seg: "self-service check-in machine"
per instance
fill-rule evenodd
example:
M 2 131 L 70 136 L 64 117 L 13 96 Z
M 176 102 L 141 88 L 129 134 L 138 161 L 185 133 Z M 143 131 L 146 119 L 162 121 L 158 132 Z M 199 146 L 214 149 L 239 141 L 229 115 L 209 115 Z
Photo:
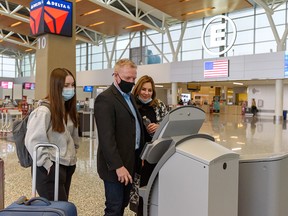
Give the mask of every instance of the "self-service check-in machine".
M 236 216 L 238 203 L 238 183 L 239 161 L 239 155 L 214 142 L 214 138 L 208 135 L 198 133 L 205 119 L 205 114 L 203 110 L 193 106 L 183 106 L 172 111 L 164 118 L 154 136 L 151 143 L 147 143 L 142 153 L 141 157 L 151 163 L 158 163 L 151 174 L 148 185 L 139 189 L 139 194 L 143 199 L 144 206 L 143 209 L 144 216 L 165 216 L 186 215 L 209 216 Z
M 287 152 L 282 152 L 284 153 L 261 155 L 253 155 L 249 157 L 246 155 L 241 155 L 239 163 L 239 191 L 238 216 L 288 216 L 288 207 L 287 203 L 288 197 L 288 156 Z

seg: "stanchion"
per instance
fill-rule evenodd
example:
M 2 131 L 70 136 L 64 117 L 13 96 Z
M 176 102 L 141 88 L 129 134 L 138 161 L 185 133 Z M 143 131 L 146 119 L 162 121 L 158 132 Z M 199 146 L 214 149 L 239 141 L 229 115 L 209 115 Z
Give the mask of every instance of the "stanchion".
M 90 139 L 89 154 L 90 163 L 90 167 L 92 167 L 92 163 L 93 147 L 93 116 L 94 102 L 94 98 L 90 98 L 89 102 L 90 118 Z

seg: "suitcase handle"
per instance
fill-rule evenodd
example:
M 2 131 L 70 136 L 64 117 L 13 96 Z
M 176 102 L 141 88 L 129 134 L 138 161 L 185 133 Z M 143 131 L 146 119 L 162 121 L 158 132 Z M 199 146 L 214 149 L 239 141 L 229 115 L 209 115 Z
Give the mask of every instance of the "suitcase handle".
M 60 161 L 59 163 L 60 156 L 60 152 L 59 148 L 56 144 L 48 143 L 42 143 L 44 144 L 39 144 L 35 145 L 33 153 L 33 164 L 32 183 L 32 196 L 35 197 L 36 197 L 36 179 L 37 161 L 37 149 L 40 147 L 51 147 L 55 148 L 56 152 L 55 163 L 55 180 L 54 197 L 54 201 L 58 201 L 59 182 L 59 167 Z
M 33 203 L 31 202 L 38 201 L 42 201 L 45 205 L 46 203 L 46 207 L 47 206 L 51 205 L 51 202 L 45 198 L 43 197 L 34 197 L 24 203 L 26 205 L 30 205 Z

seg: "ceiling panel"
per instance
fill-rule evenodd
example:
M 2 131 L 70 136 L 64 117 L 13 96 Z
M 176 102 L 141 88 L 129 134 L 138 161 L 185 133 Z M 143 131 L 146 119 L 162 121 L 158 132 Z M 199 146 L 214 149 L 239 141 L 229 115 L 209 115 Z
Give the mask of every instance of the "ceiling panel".
M 208 0 L 165 0 L 165 4 L 163 1 L 147 0 L 141 0 L 145 3 L 159 10 L 160 10 L 174 18 L 183 21 L 202 18 L 203 17 L 207 17 L 229 12 L 245 8 L 252 7 L 252 4 L 245 0 L 212 0 L 214 1 Z M 190 15 L 184 15 L 190 12 L 195 12 Z
M 30 6 L 30 2 L 33 0 L 7 0 L 10 2 L 18 5 L 22 5 L 26 7 L 29 7 Z
M 147 27 L 143 26 L 131 29 L 125 29 L 125 27 L 138 24 L 138 23 L 118 14 L 112 11 L 89 1 L 85 1 L 81 0 L 83 1 L 77 2 L 76 8 L 77 6 L 76 15 L 76 22 L 78 25 L 86 27 L 109 36 L 113 36 L 120 35 L 131 32 L 136 31 L 147 29 Z M 83 16 L 82 15 L 90 11 L 97 10 L 97 9 L 101 11 L 89 15 Z M 93 26 L 89 26 L 96 23 L 103 23 L 103 24 Z
M 12 24 L 19 22 L 19 20 L 17 20 L 11 17 L 4 16 L 0 16 L 1 18 L 0 25 L 0 29 L 5 29 L 7 31 L 11 31 L 25 35 L 29 35 L 30 33 L 30 28 L 29 23 L 23 22 L 22 22 L 18 25 L 14 27 L 11 27 Z
M 19 51 L 19 52 L 23 53 L 27 51 L 26 50 L 30 49 L 28 48 L 20 45 L 14 44 L 16 43 L 11 43 L 6 41 L 2 41 L 1 43 L 0 41 L 0 52 L 1 54 L 1 50 L 5 48 L 9 48 L 9 50 L 12 50 L 11 49 L 15 51 L 14 53 Z M 18 39 L 16 38 L 12 38 L 16 40 Z M 31 49 L 30 51 L 32 51 Z M 10 51 L 8 52 L 10 53 Z

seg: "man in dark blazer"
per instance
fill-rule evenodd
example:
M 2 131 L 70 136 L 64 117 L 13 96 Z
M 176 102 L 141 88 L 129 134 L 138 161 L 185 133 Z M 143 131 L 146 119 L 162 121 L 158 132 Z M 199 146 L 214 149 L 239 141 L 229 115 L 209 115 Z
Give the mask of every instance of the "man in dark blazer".
M 134 100 L 130 93 L 134 85 L 137 75 L 137 66 L 131 61 L 127 59 L 122 59 L 117 62 L 114 69 L 114 83 L 106 90 L 96 97 L 94 108 L 94 114 L 97 126 L 99 143 L 97 155 L 97 168 L 100 178 L 104 181 L 105 193 L 105 216 L 119 216 L 123 215 L 125 207 L 129 204 L 131 184 L 136 167 L 141 163 L 139 155 L 143 147 L 144 141 L 142 121 Z

